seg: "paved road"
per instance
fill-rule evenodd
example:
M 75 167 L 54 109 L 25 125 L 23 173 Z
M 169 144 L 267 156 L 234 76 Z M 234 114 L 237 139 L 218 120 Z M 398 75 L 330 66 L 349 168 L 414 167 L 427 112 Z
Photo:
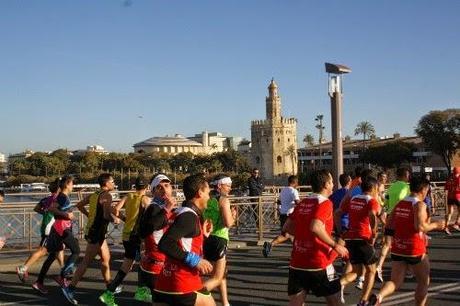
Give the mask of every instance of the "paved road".
M 286 292 L 290 244 L 275 248 L 269 259 L 262 258 L 260 247 L 254 246 L 235 248 L 229 251 L 230 268 L 229 275 L 229 286 L 230 298 L 233 306 L 263 305 L 268 306 L 287 305 L 287 296 Z M 430 289 L 430 305 L 460 305 L 460 233 L 456 233 L 452 238 L 441 234 L 432 234 L 430 253 L 432 268 L 432 283 Z M 34 293 L 30 285 L 35 278 L 39 265 L 32 267 L 32 273 L 28 284 L 20 284 L 14 272 L 14 265 L 26 256 L 13 257 L 0 254 L 0 305 L 67 305 L 59 289 L 51 279 L 46 282 L 49 292 L 49 296 L 40 296 Z M 97 298 L 104 288 L 96 262 L 88 271 L 84 281 L 79 285 L 78 296 L 81 305 L 99 305 Z M 413 305 L 413 290 L 415 285 L 413 280 L 408 280 L 399 292 L 386 301 L 385 305 Z M 124 291 L 118 296 L 117 301 L 119 305 L 143 305 L 132 299 L 136 284 L 136 273 L 131 273 L 125 282 Z M 347 305 L 356 305 L 360 293 L 357 289 L 351 287 L 346 289 L 346 295 Z M 324 305 L 323 300 L 308 296 L 307 305 Z M 112 269 L 116 272 L 121 262 L 119 253 L 114 253 L 114 260 Z M 56 274 L 58 270 L 56 266 L 52 266 L 50 275 Z M 389 278 L 388 263 L 386 264 L 385 277 Z M 382 286 L 376 283 L 376 288 Z M 213 296 L 218 299 L 218 293 Z

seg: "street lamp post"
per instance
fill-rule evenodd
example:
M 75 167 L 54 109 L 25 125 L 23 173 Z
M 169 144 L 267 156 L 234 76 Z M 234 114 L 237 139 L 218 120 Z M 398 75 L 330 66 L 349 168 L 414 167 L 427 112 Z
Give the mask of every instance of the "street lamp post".
M 331 102 L 331 116 L 332 138 L 332 157 L 334 186 L 336 190 L 338 186 L 339 177 L 343 172 L 343 158 L 342 135 L 342 79 L 341 74 L 351 73 L 351 69 L 343 65 L 332 64 L 330 63 L 325 63 L 326 72 L 328 73 L 328 92 Z

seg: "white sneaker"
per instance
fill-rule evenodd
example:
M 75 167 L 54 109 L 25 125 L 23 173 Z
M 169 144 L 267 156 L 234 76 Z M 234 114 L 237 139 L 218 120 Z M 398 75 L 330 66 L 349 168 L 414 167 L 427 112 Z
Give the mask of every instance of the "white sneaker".
M 363 288 L 364 283 L 364 279 L 363 277 L 359 277 L 359 278 L 356 282 L 355 287 L 360 290 L 364 289 Z

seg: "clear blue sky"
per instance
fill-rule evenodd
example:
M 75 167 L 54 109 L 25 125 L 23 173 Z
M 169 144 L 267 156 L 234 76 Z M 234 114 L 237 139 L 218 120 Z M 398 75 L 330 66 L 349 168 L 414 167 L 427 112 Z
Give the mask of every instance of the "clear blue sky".
M 34 150 L 51 150 L 61 147 L 79 149 L 91 144 L 102 144 L 107 150 L 130 152 L 133 144 L 149 137 L 177 133 L 191 135 L 205 130 L 250 137 L 250 120 L 265 118 L 265 98 L 269 81 L 273 76 L 279 84 L 284 116 L 298 118 L 298 136 L 300 141 L 307 132 L 317 136 L 314 119 L 319 112 L 325 114 L 326 136 L 330 139 L 329 100 L 327 94 L 327 76 L 323 68 L 326 61 L 346 64 L 354 70 L 344 81 L 344 135 L 352 135 L 357 123 L 366 119 L 373 124 L 379 136 L 394 134 L 411 135 L 419 118 L 430 110 L 460 107 L 460 1 L 434 1 L 428 0 L 396 1 L 268 1 L 150 1 L 132 0 L 127 6 L 123 0 L 49 1 L 22 1 L 0 0 L 0 103 L 1 137 L 0 152 L 11 153 L 30 148 Z

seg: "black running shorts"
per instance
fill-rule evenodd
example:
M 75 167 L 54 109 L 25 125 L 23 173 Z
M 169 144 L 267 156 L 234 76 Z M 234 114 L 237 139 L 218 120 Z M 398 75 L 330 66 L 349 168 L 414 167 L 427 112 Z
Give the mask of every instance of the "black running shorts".
M 210 261 L 217 261 L 222 258 L 226 256 L 227 252 L 227 246 L 228 242 L 226 239 L 212 235 L 210 235 L 204 242 L 203 248 L 204 258 Z
M 359 264 L 370 265 L 375 263 L 378 261 L 378 257 L 374 247 L 364 240 L 346 240 L 346 247 L 349 251 L 350 257 L 350 264 Z
M 194 306 L 197 298 L 198 294 L 209 296 L 211 296 L 210 292 L 206 291 L 205 289 L 201 289 L 201 290 L 189 293 L 183 294 L 170 294 L 162 292 L 155 291 L 153 299 L 155 303 L 164 303 L 171 306 Z
M 330 265 L 327 269 L 315 271 L 311 271 L 299 270 L 291 268 L 289 269 L 288 290 L 288 296 L 294 295 L 304 290 L 307 294 L 311 292 L 318 297 L 323 297 L 333 295 L 340 291 L 341 287 L 339 278 L 335 272 L 334 266 Z
M 392 253 L 391 256 L 392 261 L 403 262 L 410 265 L 415 265 L 421 262 L 423 258 L 423 254 L 422 256 L 410 257 L 412 256 L 405 256 L 397 255 Z

